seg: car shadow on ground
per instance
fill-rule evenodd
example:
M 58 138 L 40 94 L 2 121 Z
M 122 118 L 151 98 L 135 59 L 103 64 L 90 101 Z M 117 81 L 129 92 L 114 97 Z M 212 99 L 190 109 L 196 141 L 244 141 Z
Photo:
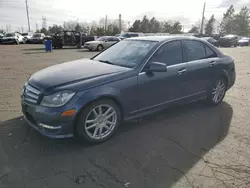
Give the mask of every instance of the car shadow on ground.
M 6 163 L 12 171 L 2 180 L 4 185 L 11 183 L 11 187 L 15 188 L 15 183 L 20 188 L 21 182 L 25 182 L 25 185 L 34 186 L 31 182 L 38 181 L 40 185 L 52 186 L 51 182 L 55 181 L 54 187 L 73 187 L 74 185 L 81 184 L 88 187 L 102 187 L 117 188 L 129 185 L 128 188 L 155 187 L 170 187 L 182 177 L 199 161 L 205 161 L 202 157 L 226 137 L 229 129 L 233 113 L 233 109 L 229 104 L 225 102 L 215 107 L 206 105 L 200 102 L 188 105 L 176 107 L 133 121 L 122 124 L 117 133 L 112 139 L 102 144 L 93 146 L 78 143 L 73 139 L 55 140 L 44 137 L 28 126 L 21 117 L 3 122 L 0 126 L 0 139 L 4 148 L 5 154 L 9 157 Z M 58 176 L 62 177 L 64 181 L 58 181 Z M 20 173 L 21 179 L 15 178 Z

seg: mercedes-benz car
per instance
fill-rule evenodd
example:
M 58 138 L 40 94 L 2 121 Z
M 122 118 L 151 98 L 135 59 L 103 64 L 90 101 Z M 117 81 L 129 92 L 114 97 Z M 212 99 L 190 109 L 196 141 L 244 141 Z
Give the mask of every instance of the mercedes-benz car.
M 104 51 L 89 59 L 81 59 L 52 66 L 44 69 L 35 73 L 28 79 L 23 88 L 21 96 L 21 102 L 23 114 L 29 125 L 44 135 L 53 138 L 62 138 L 75 136 L 81 140 L 87 141 L 93 143 L 100 143 L 110 138 L 116 131 L 121 123 L 124 121 L 136 118 L 167 108 L 175 104 L 183 104 L 201 100 L 213 105 L 217 105 L 221 103 L 227 91 L 234 85 L 236 76 L 235 70 L 234 59 L 223 53 L 211 44 L 203 40 L 194 37 L 160 36 L 154 36 L 150 37 L 140 37 L 125 39 L 112 46 Z

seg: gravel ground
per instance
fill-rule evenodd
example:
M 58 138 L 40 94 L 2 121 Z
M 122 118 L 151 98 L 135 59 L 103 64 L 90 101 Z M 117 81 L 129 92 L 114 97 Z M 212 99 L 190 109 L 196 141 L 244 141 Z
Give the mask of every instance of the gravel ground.
M 250 188 L 250 182 L 250 94 L 250 47 L 221 49 L 235 58 L 237 77 L 236 84 L 227 94 L 223 103 L 216 107 L 209 107 L 200 102 L 186 106 L 172 108 L 136 121 L 128 122 L 121 126 L 117 134 L 108 142 L 95 146 L 89 146 L 77 143 L 74 139 L 56 140 L 46 138 L 27 126 L 22 117 L 20 106 L 20 91 L 28 76 L 38 70 L 56 64 L 85 57 L 91 57 L 95 53 L 76 49 L 68 49 L 56 50 L 47 54 L 40 45 L 13 45 L 7 46 L 0 46 L 0 134 L 0 188 L 53 188 L 57 187 L 64 188 L 76 188 L 80 187 L 95 188 L 118 188 L 122 187 L 137 188 L 166 188 L 170 187 L 179 188 L 240 188 Z

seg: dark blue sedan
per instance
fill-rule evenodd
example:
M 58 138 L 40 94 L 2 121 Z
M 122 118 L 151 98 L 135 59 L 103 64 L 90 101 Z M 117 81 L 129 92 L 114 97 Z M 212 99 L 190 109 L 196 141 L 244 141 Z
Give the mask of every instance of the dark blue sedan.
M 215 105 L 219 104 L 223 99 L 227 90 L 232 87 L 235 81 L 235 69 L 234 60 L 229 56 L 224 54 L 211 44 L 201 39 L 190 37 L 164 36 L 155 36 L 153 37 L 138 37 L 123 40 L 90 59 L 82 59 L 53 66 L 42 70 L 32 75 L 24 86 L 21 101 L 24 116 L 28 123 L 42 134 L 49 137 L 56 138 L 62 138 L 75 136 L 86 141 L 93 143 L 100 143 L 110 138 L 115 132 L 122 121 L 135 118 L 166 108 L 173 104 L 177 104 L 193 102 L 199 100 L 205 100 L 209 103 Z

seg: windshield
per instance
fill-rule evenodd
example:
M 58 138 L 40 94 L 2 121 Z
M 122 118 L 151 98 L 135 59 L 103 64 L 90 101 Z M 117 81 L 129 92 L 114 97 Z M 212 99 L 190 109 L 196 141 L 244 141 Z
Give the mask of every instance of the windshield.
M 108 38 L 106 37 L 101 37 L 96 40 L 98 41 L 104 41 Z
M 41 34 L 34 34 L 33 37 L 41 37 Z
M 127 40 L 119 42 L 110 48 L 109 48 L 94 58 L 92 59 L 98 61 L 108 62 L 111 64 L 132 68 L 139 64 L 145 57 L 150 51 L 158 42 L 154 41 L 132 40 Z
M 22 36 L 28 36 L 28 33 L 22 33 Z
M 13 33 L 9 33 L 5 34 L 5 37 L 14 37 L 16 35 Z

